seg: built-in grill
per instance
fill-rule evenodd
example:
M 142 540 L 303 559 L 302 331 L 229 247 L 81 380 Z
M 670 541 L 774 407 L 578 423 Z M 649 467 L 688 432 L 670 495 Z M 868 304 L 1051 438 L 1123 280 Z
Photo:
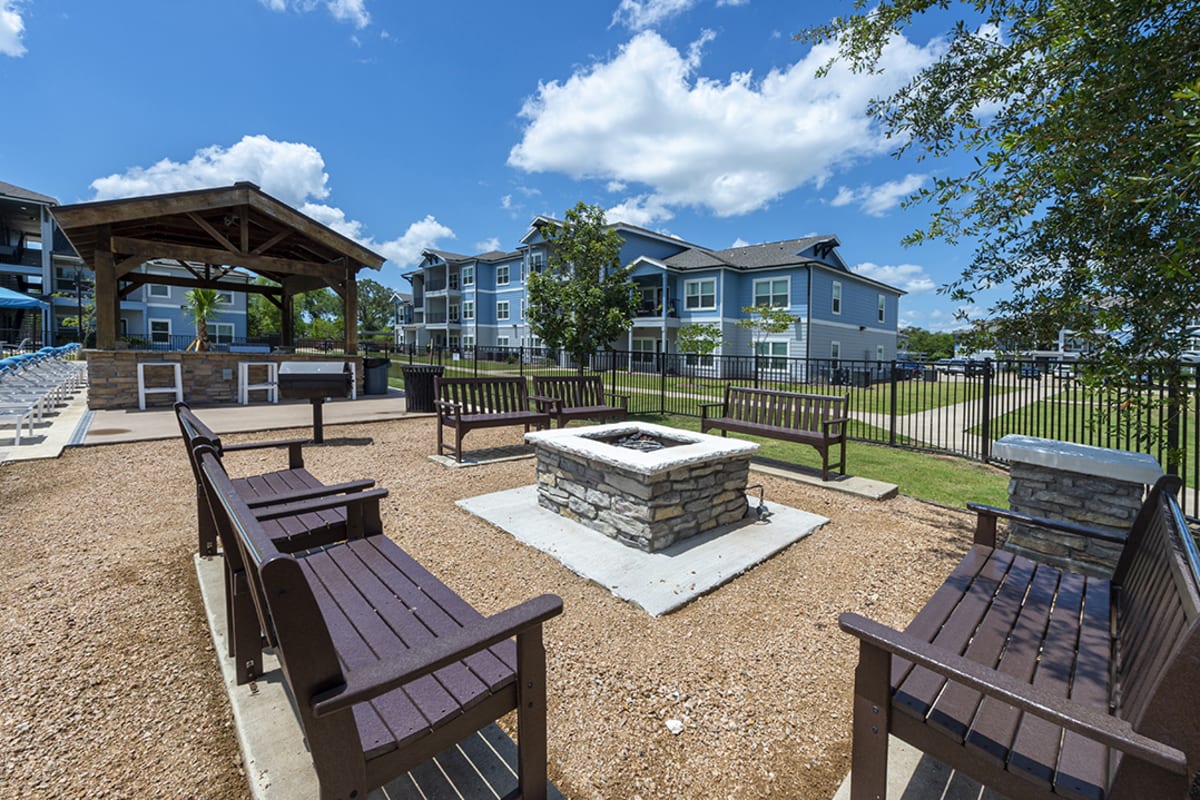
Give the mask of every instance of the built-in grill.
M 323 404 L 327 398 L 351 397 L 352 373 L 350 362 L 295 361 L 282 363 L 278 371 L 278 392 L 285 399 L 309 399 L 312 405 L 313 415 L 314 443 L 323 443 Z

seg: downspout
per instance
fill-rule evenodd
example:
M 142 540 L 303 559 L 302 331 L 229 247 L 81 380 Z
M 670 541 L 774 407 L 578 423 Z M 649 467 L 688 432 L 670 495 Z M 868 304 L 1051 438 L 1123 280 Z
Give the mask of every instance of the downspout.
M 808 294 L 805 331 L 805 345 L 804 356 L 807 363 L 811 353 L 811 333 L 813 296 L 812 287 L 812 266 L 807 266 L 808 290 Z

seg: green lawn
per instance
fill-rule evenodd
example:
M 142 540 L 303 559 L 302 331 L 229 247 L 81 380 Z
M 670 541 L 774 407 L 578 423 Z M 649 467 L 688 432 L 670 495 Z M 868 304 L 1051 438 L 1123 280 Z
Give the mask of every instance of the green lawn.
M 1007 508 L 1008 474 L 1001 470 L 962 458 L 935 455 L 851 441 L 847 447 L 847 472 L 854 475 L 895 484 L 902 494 L 956 508 L 964 508 L 968 502 L 978 502 Z M 737 435 L 761 445 L 760 455 L 764 458 L 820 469 L 820 459 L 815 449 L 809 446 L 763 438 Z M 639 419 L 693 431 L 699 431 L 699 419 L 677 415 L 639 415 Z
M 1144 409 L 1139 413 L 1121 409 L 1122 404 L 1116 395 L 1107 398 L 1096 393 L 1082 394 L 1076 396 L 1054 398 L 1033 403 L 994 419 L 991 424 L 991 435 L 994 440 L 1011 433 L 1051 438 L 1083 444 L 1122 449 L 1143 449 L 1139 444 L 1139 427 L 1158 426 L 1164 409 L 1156 406 L 1150 408 L 1149 420 Z M 1181 448 L 1186 452 L 1196 452 L 1196 431 L 1194 426 L 1186 426 L 1185 441 L 1181 442 Z M 1105 414 L 1102 402 L 1118 410 L 1115 414 Z M 977 426 L 972 432 L 980 434 Z

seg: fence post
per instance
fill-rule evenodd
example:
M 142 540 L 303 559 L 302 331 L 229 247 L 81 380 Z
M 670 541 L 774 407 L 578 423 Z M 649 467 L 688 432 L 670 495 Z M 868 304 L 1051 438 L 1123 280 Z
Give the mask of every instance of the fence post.
M 890 384 L 889 439 L 889 446 L 896 446 L 896 436 L 897 438 L 898 396 L 897 363 L 894 359 L 891 363 Z
M 669 343 L 664 340 L 661 356 L 660 385 L 660 405 L 659 414 L 666 414 L 666 390 L 667 368 L 667 360 L 669 349 Z
M 987 357 L 984 361 L 983 384 L 981 402 L 981 431 L 980 460 L 986 463 L 990 459 L 991 439 L 991 390 L 993 371 L 993 361 Z
M 519 344 L 518 350 L 519 372 L 519 376 L 523 378 L 525 377 L 524 366 L 525 362 L 524 355 L 524 346 Z
M 1179 466 L 1181 434 L 1180 428 L 1184 417 L 1180 412 L 1180 401 L 1179 388 L 1182 382 L 1179 362 L 1177 361 L 1168 367 L 1167 383 L 1168 389 L 1167 405 L 1168 409 L 1167 428 L 1167 475 L 1179 475 Z

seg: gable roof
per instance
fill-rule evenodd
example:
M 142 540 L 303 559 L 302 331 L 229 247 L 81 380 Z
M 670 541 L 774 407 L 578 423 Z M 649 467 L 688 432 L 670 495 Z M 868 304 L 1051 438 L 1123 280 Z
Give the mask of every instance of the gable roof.
M 21 200 L 30 201 L 48 205 L 57 205 L 58 199 L 29 190 L 0 180 L 0 196 Z

